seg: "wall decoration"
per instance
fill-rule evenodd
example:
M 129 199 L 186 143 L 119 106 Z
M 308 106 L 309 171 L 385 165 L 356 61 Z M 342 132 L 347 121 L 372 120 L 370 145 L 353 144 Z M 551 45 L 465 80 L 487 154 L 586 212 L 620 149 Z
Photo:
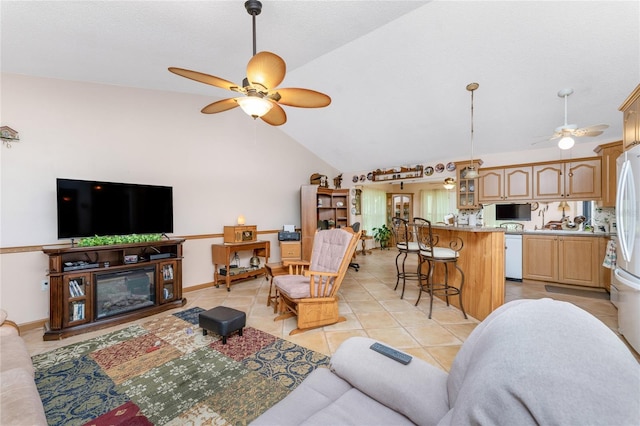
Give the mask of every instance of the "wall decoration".
M 354 210 L 354 214 L 359 215 L 361 214 L 361 195 L 362 191 L 361 189 L 357 189 L 355 190 L 355 194 L 354 201 L 355 201 L 353 209 Z

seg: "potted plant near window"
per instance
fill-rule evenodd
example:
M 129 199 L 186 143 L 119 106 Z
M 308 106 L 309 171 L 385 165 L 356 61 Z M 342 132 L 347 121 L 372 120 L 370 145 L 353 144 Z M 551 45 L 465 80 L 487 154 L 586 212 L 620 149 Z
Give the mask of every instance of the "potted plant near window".
M 373 227 L 373 234 L 374 240 L 380 243 L 381 249 L 387 248 L 389 240 L 391 239 L 392 231 L 384 224 L 379 227 Z

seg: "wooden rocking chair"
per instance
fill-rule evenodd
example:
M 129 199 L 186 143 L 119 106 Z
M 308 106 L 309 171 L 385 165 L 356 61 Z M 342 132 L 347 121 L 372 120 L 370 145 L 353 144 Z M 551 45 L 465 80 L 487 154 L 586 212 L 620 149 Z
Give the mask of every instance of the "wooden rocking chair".
M 360 238 L 361 232 L 355 232 L 350 228 L 340 228 L 320 231 L 315 234 L 310 262 L 302 261 L 287 261 L 290 270 L 288 275 L 281 275 L 274 277 L 274 282 L 278 296 L 278 310 L 281 314 L 274 321 L 297 316 L 297 328 L 291 331 L 290 336 L 307 330 L 345 321 L 344 317 L 339 316 L 337 293 L 348 268 L 357 244 Z

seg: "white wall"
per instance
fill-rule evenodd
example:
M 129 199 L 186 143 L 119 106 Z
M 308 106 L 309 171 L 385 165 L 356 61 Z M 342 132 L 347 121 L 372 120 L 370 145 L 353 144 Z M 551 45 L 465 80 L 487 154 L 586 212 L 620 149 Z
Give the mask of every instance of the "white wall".
M 48 292 L 40 291 L 40 282 L 46 278 L 47 257 L 39 251 L 23 251 L 25 246 L 38 246 L 69 242 L 57 240 L 55 179 L 59 177 L 174 186 L 174 236 L 189 236 L 221 233 L 224 225 L 234 225 L 238 215 L 243 213 L 248 224 L 256 224 L 259 231 L 278 229 L 284 224 L 299 224 L 299 189 L 315 171 L 331 177 L 339 173 L 277 128 L 248 117 L 239 109 L 215 115 L 202 115 L 199 109 L 216 99 L 201 96 L 2 74 L 2 124 L 19 131 L 21 140 L 10 148 L 0 147 L 0 262 L 0 306 L 10 311 L 10 317 L 20 324 L 48 318 Z M 211 282 L 213 269 L 210 256 L 211 239 L 188 240 L 185 247 L 183 286 L 188 287 Z M 279 257 L 276 238 L 272 238 L 273 254 Z

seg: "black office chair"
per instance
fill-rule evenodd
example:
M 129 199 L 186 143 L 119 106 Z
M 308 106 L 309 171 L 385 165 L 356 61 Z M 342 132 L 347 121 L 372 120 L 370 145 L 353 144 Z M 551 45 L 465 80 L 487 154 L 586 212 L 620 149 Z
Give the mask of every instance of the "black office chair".
M 359 232 L 360 224 L 360 222 L 355 222 L 351 227 L 355 233 Z M 360 267 L 360 266 L 358 263 L 354 262 L 350 262 L 348 266 L 354 268 L 356 272 L 358 272 Z M 357 242 L 356 244 L 356 249 L 354 252 L 354 257 L 357 250 Z

